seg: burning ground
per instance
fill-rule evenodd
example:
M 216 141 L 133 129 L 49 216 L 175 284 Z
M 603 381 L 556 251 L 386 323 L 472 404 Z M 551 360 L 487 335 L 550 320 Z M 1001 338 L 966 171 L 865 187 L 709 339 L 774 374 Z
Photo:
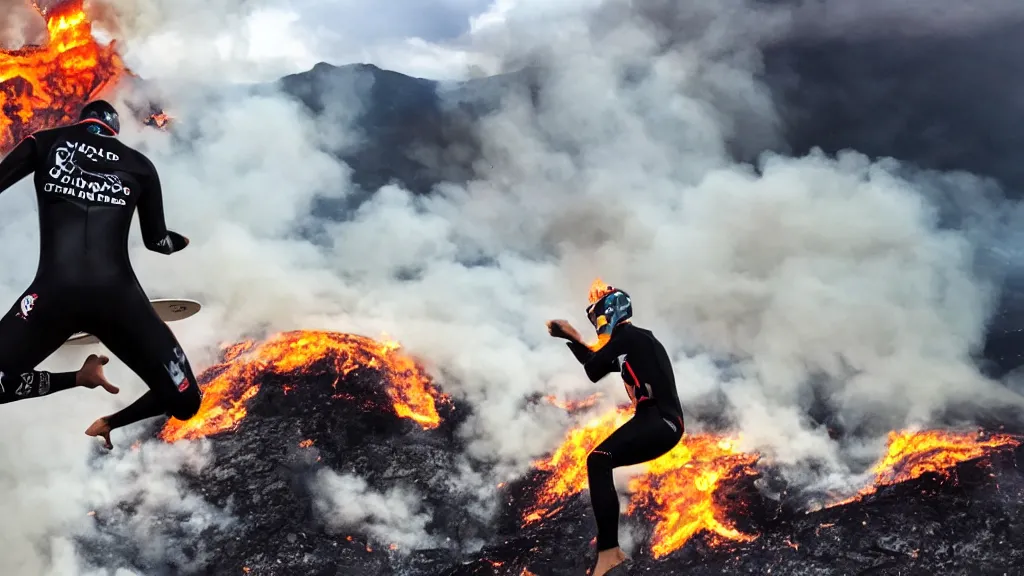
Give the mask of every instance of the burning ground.
M 225 347 L 223 362 L 200 375 L 205 397 L 200 414 L 188 423 L 169 422 L 135 450 L 148 450 L 153 442 L 183 441 L 207 444 L 213 453 L 213 465 L 182 475 L 186 483 L 215 507 L 230 513 L 232 524 L 208 528 L 201 539 L 182 544 L 189 561 L 155 565 L 142 559 L 142 541 L 88 537 L 80 542 L 95 564 L 128 564 L 145 574 L 170 574 L 193 562 L 202 574 L 424 574 L 466 575 L 583 574 L 591 561 L 594 530 L 587 495 L 584 463 L 587 452 L 629 416 L 624 408 L 605 414 L 591 407 L 545 400 L 551 410 L 575 410 L 580 419 L 561 445 L 524 477 L 498 488 L 502 505 L 490 523 L 477 520 L 462 509 L 466 496 L 450 481 L 459 474 L 461 444 L 456 432 L 468 410 L 442 392 L 420 366 L 394 343 L 329 332 L 298 331 Z M 894 431 L 858 495 L 834 495 L 824 508 L 808 513 L 806 499 L 788 493 L 773 477 L 771 464 L 755 454 L 743 453 L 729 434 L 692 433 L 671 453 L 638 469 L 625 485 L 632 494 L 622 526 L 637 544 L 633 562 L 618 573 L 671 574 L 766 573 L 777 574 L 891 574 L 927 571 L 946 574 L 1011 573 L 1024 565 L 1024 555 L 1014 543 L 1024 536 L 1024 482 L 1019 473 L 1020 442 L 1017 436 L 970 431 Z M 114 510 L 96 510 L 93 519 L 101 535 L 117 532 L 119 523 L 134 513 L 129 502 Z M 167 523 L 188 521 L 168 514 Z
M 83 9 L 83 0 L 60 3 L 40 13 L 46 20 L 49 39 L 45 46 L 29 46 L 16 50 L 0 52 L 0 106 L 4 113 L 0 118 L 0 150 L 7 150 L 33 131 L 52 127 L 72 120 L 82 104 L 117 82 L 126 69 L 113 43 L 102 47 L 93 37 L 91 24 Z
M 49 3 L 45 9 L 37 3 L 32 3 L 46 23 L 47 39 L 43 45 L 31 45 L 12 50 L 0 50 L 0 133 L 0 153 L 6 153 L 23 138 L 37 130 L 52 128 L 73 121 L 84 104 L 97 97 L 108 97 L 123 78 L 135 76 L 124 64 L 115 41 L 103 45 L 93 35 L 93 26 L 84 9 L 84 0 L 64 0 Z M 165 128 L 171 118 L 159 110 L 140 112 L 140 120 L 156 128 Z

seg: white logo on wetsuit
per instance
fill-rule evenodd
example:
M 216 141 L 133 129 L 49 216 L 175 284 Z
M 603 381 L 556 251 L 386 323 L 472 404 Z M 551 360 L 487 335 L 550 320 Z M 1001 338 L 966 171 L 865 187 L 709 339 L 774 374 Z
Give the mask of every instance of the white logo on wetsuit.
M 85 170 L 76 161 L 76 157 L 83 158 L 92 163 L 104 160 L 115 162 L 120 159 L 116 154 L 72 141 L 65 141 L 63 145 L 58 146 L 54 152 L 53 165 L 48 172 L 49 176 L 58 182 L 44 184 L 44 191 L 59 193 L 83 199 L 124 206 L 125 200 L 110 195 L 130 196 L 130 187 L 124 185 L 119 176 Z
M 179 347 L 175 347 L 173 351 L 176 359 L 172 361 L 165 367 L 173 382 L 180 392 L 184 392 L 190 386 L 185 375 L 183 368 L 187 361 L 183 352 Z
M 31 392 L 32 383 L 34 382 L 34 373 L 25 373 L 21 375 L 21 383 L 14 393 L 18 396 L 24 396 Z
M 5 389 L 3 386 L 3 377 L 5 376 L 5 372 L 0 371 L 0 393 L 5 393 Z
M 49 392 L 50 388 L 50 374 L 47 372 L 40 372 L 39 392 L 38 390 L 39 397 L 45 395 Z
M 35 303 L 38 298 L 37 294 L 26 294 L 20 302 L 20 313 L 17 315 L 26 320 L 28 315 L 34 308 Z

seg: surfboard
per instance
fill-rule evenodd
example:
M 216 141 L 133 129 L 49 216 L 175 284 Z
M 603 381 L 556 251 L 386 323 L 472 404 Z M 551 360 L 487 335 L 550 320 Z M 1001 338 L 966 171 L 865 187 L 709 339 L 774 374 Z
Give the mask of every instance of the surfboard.
M 150 302 L 160 318 L 165 322 L 171 322 L 186 319 L 196 314 L 201 308 L 201 304 L 195 300 L 185 299 L 152 299 Z M 69 338 L 65 343 L 67 345 L 82 345 L 99 343 L 99 339 L 91 334 L 83 332 L 79 332 Z

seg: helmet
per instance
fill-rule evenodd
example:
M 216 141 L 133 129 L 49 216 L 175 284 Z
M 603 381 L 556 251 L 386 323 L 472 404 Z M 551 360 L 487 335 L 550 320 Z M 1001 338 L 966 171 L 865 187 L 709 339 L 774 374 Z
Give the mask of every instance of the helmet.
M 588 318 L 596 330 L 599 336 L 609 336 L 617 325 L 631 318 L 632 314 L 631 300 L 628 294 L 623 291 L 610 286 L 597 279 L 591 287 L 590 296 L 590 305 L 587 309 Z
M 118 135 L 120 130 L 119 115 L 115 108 L 108 102 L 104 100 L 96 100 L 87 104 L 80 113 L 79 118 L 79 122 L 89 123 L 91 128 L 97 133 L 105 130 L 110 135 Z

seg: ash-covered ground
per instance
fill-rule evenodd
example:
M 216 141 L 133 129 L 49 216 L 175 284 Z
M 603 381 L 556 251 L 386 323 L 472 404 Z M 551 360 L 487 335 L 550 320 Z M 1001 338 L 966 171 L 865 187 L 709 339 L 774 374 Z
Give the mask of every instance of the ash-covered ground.
M 545 520 L 522 529 L 521 521 L 547 474 L 538 471 L 504 488 L 501 512 L 487 525 L 467 513 L 465 499 L 452 485 L 462 450 L 455 431 L 466 415 L 457 403 L 437 403 L 441 424 L 430 430 L 394 414 L 385 376 L 374 369 L 359 369 L 338 380 L 331 362 L 320 361 L 301 376 L 263 375 L 260 389 L 238 429 L 204 439 L 212 453 L 212 465 L 181 472 L 184 484 L 234 520 L 206 528 L 197 540 L 181 527 L 177 554 L 146 554 L 147 538 L 123 533 L 126 519 L 141 512 L 125 501 L 115 510 L 96 510 L 94 518 L 101 535 L 80 542 L 95 565 L 129 565 L 140 574 L 359 575 L 583 575 L 592 564 L 594 529 L 586 491 L 566 501 L 564 507 Z M 995 451 L 992 457 L 961 463 L 947 479 L 933 474 L 882 489 L 858 502 L 810 513 L 801 512 L 787 497 L 775 501 L 760 494 L 751 476 L 724 485 L 715 493 L 720 502 L 727 502 L 737 529 L 759 536 L 751 542 L 713 545 L 701 534 L 664 558 L 653 560 L 647 546 L 652 525 L 639 514 L 622 519 L 622 534 L 632 534 L 633 560 L 612 574 L 915 575 L 1007 575 L 1024 573 L 1024 481 L 1020 469 L 1024 449 Z M 422 527 L 433 542 L 396 546 L 366 526 L 397 511 L 374 509 L 373 497 L 396 489 L 406 491 L 430 518 Z M 322 475 L 356 475 L 367 482 L 362 488 L 347 487 L 335 505 L 365 510 L 351 528 L 327 522 L 316 502 L 323 499 Z M 176 529 L 194 521 L 185 514 L 166 512 L 160 520 L 173 542 Z M 400 517 L 381 520 L 393 525 L 413 522 Z

